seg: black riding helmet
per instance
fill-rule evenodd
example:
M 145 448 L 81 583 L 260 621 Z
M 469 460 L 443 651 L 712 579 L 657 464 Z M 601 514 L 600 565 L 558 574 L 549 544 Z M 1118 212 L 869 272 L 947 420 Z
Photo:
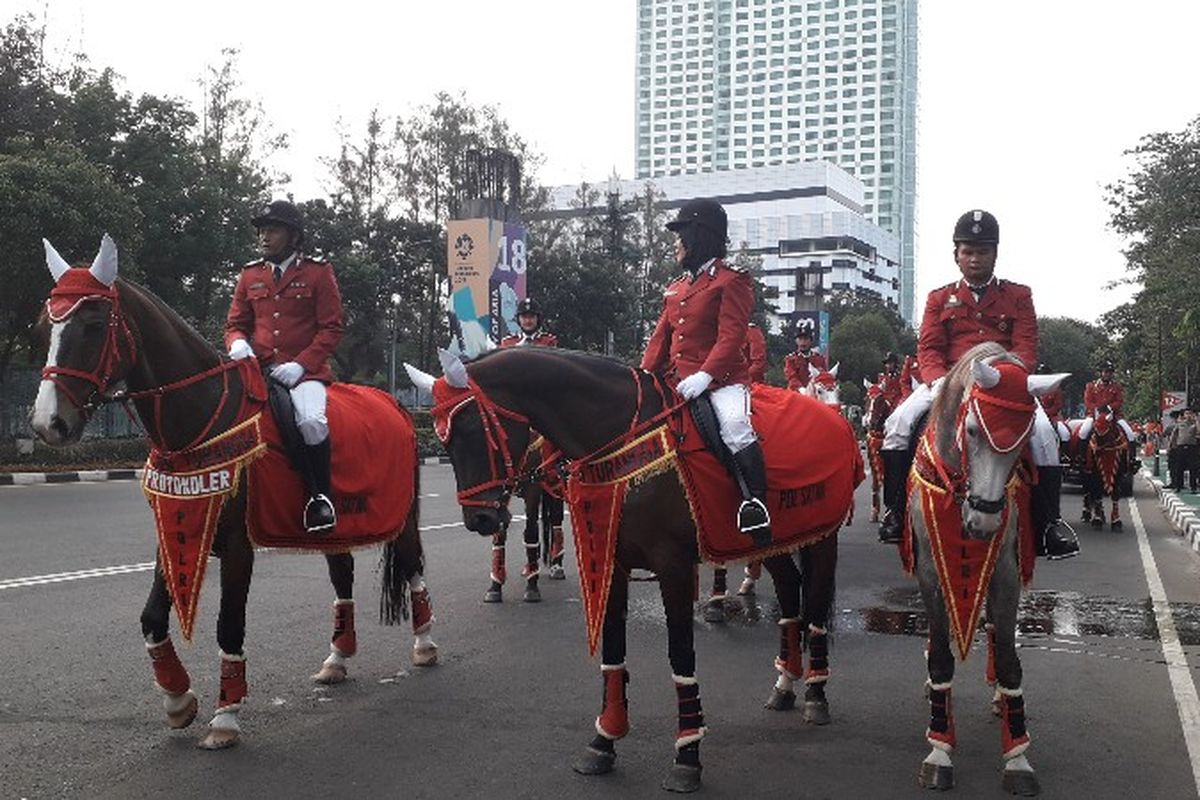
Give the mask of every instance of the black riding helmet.
M 303 215 L 294 204 L 286 200 L 275 200 L 265 207 L 251 220 L 256 229 L 268 224 L 278 224 L 283 225 L 296 232 L 299 236 L 299 243 L 303 243 L 305 235 Z
M 530 314 L 537 315 L 541 319 L 541 310 L 539 304 L 532 298 L 525 298 L 519 302 L 516 310 L 517 315 Z
M 999 236 L 999 229 L 997 219 L 990 213 L 980 209 L 974 209 L 967 212 L 960 217 L 955 225 L 953 239 L 954 243 L 998 244 Z
M 885 356 L 882 362 L 883 365 L 886 366 L 890 364 L 899 364 L 900 360 L 898 356 L 895 352 L 888 351 Z
M 699 198 L 685 202 L 680 208 L 675 219 L 667 223 L 667 229 L 676 233 L 683 243 L 686 253 L 682 266 L 694 272 L 703 264 L 715 258 L 724 258 L 727 254 L 727 234 L 728 224 L 726 212 L 720 204 L 710 199 Z

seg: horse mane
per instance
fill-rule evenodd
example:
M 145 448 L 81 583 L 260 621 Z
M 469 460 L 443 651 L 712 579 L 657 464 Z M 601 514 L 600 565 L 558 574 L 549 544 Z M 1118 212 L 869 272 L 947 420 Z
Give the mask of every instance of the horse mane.
M 930 411 L 930 424 L 936 424 L 937 449 L 944 456 L 951 453 L 954 446 L 955 422 L 966 393 L 974 381 L 973 363 L 979 359 L 989 364 L 1004 362 L 1026 366 L 1020 358 L 995 342 L 983 342 L 973 347 L 963 354 L 946 376 L 940 391 Z
M 174 329 L 189 334 L 194 343 L 203 345 L 207 354 L 211 354 L 215 358 L 220 358 L 220 351 L 213 345 L 187 320 L 151 290 L 134 282 L 119 278 L 117 282 L 118 288 L 126 290 L 127 294 L 142 302 L 160 317 L 162 321 Z

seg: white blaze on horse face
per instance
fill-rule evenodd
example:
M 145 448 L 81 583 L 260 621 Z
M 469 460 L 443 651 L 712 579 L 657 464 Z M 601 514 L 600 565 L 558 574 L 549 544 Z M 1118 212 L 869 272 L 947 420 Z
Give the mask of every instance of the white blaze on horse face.
M 43 379 L 40 383 L 30 420 L 31 425 L 38 436 L 48 443 L 53 444 L 61 440 L 60 432 L 51 426 L 58 413 L 58 391 L 53 381 Z M 52 323 L 46 367 L 57 366 L 57 359 L 64 329 L 69 322 Z

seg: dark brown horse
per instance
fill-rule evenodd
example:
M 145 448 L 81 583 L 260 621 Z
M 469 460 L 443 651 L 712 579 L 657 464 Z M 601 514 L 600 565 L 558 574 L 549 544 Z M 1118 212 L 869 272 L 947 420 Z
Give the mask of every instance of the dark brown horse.
M 40 439 L 54 446 L 78 441 L 94 408 L 125 396 L 158 451 L 176 452 L 226 431 L 238 415 L 248 390 L 242 373 L 168 306 L 144 288 L 117 278 L 117 248 L 106 235 L 92 267 L 71 268 L 46 242 L 47 263 L 57 284 L 39 324 L 49 327 L 49 352 L 31 421 Z M 246 530 L 247 482 L 243 480 L 222 507 L 212 548 L 220 560 L 220 607 L 216 633 L 221 652 L 221 699 L 201 747 L 217 749 L 235 745 L 239 737 L 238 713 L 246 688 L 244 655 L 245 613 L 255 551 Z M 384 596 L 380 608 L 388 623 L 406 615 L 410 601 L 417 638 L 413 660 L 420 665 L 436 662 L 436 646 L 428 635 L 432 619 L 427 591 L 422 580 L 423 554 L 419 536 L 417 490 L 414 486 L 414 499 L 402 532 L 384 547 Z M 176 654 L 168 632 L 172 599 L 165 580 L 160 550 L 150 593 L 140 621 L 171 728 L 186 728 L 197 716 L 198 702 L 190 687 L 190 678 Z M 356 652 L 352 595 L 355 560 L 349 552 L 330 552 L 325 555 L 337 599 L 334 608 L 334 631 L 329 654 L 314 680 L 335 684 L 346 677 L 346 660 Z M 415 474 L 394 476 L 396 481 L 415 481 Z M 123 382 L 125 391 L 114 396 L 109 390 Z M 408 424 L 398 408 L 395 425 Z
M 634 422 L 650 420 L 665 410 L 656 377 L 600 356 L 546 348 L 512 348 L 491 353 L 465 366 L 455 357 L 443 352 L 443 380 L 406 366 L 414 383 L 437 393 L 458 393 L 463 398 L 440 403 L 434 415 L 445 414 L 440 431 L 453 462 L 466 528 L 489 537 L 507 522 L 506 499 L 516 478 L 517 457 L 527 447 L 531 427 L 542 433 L 567 459 L 580 459 L 620 440 Z M 697 534 L 687 499 L 673 472 L 665 472 L 628 486 L 615 544 L 615 560 L 603 623 L 601 648 L 603 699 L 595 735 L 573 768 L 584 775 L 611 772 L 616 758 L 615 742 L 628 731 L 626 696 L 626 619 L 629 573 L 637 568 L 656 574 L 666 615 L 669 658 L 679 705 L 676 756 L 663 785 L 671 791 L 695 791 L 700 785 L 699 743 L 705 732 L 695 668 L 692 613 L 698 552 Z M 836 532 L 801 550 L 804 582 L 791 553 L 767 558 L 782 613 L 778 676 L 767 706 L 781 711 L 795 706 L 794 681 L 806 681 L 806 719 L 819 724 L 830 721 L 824 685 L 828 675 L 828 627 L 838 546 Z M 857 449 L 848 426 L 835 418 L 827 435 L 844 438 L 850 466 Z M 802 663 L 805 641 L 810 651 L 807 665 Z

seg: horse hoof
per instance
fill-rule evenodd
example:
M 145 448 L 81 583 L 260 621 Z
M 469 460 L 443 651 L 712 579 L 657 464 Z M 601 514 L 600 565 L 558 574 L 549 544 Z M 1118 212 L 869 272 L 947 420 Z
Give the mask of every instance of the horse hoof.
M 527 603 L 534 603 L 541 602 L 542 598 L 539 589 L 535 587 L 528 587 L 524 592 L 523 601 Z
M 781 690 L 777 687 L 774 687 L 770 696 L 764 705 L 764 708 L 777 711 L 789 711 L 795 709 L 796 694 L 790 690 Z
M 310 677 L 315 684 L 328 685 L 334 685 L 339 684 L 345 681 L 347 677 L 347 671 L 344 666 L 335 664 L 323 664 L 319 672 Z
M 1104 526 L 1104 521 L 1101 519 L 1093 519 L 1091 522 L 1092 528 L 1095 530 L 1101 530 Z
M 1118 532 L 1123 530 L 1123 525 L 1122 521 L 1118 520 L 1111 523 L 1111 531 Z
M 954 785 L 953 766 L 945 766 L 928 763 L 922 763 L 919 779 L 919 784 L 923 788 L 942 791 L 952 789 Z
M 721 623 L 725 621 L 725 614 L 724 603 L 722 599 L 711 599 L 704 605 L 703 616 L 704 621 L 710 623 Z
M 831 717 L 829 711 L 829 705 L 827 701 L 806 701 L 804 709 L 804 722 L 810 724 L 821 726 L 831 724 Z
M 675 763 L 662 783 L 662 788 L 667 791 L 678 793 L 691 793 L 697 791 L 701 785 L 701 765 L 687 765 Z
M 438 660 L 438 649 L 435 645 L 430 647 L 414 648 L 412 660 L 415 667 L 434 666 Z
M 597 775 L 606 774 L 612 771 L 616 758 L 615 752 L 605 752 L 588 747 L 580 757 L 573 763 L 572 768 L 576 773 L 584 775 Z
M 754 595 L 756 592 L 756 581 L 750 578 L 745 578 L 736 593 L 740 596 Z
M 1010 794 L 1020 796 L 1035 796 L 1040 794 L 1040 785 L 1035 773 L 1030 770 L 1004 770 L 1002 784 L 1003 789 Z
M 177 711 L 167 713 L 169 727 L 172 729 L 185 729 L 194 721 L 198 714 L 198 699 L 189 691 L 187 694 L 189 699 L 185 706 Z
M 240 735 L 238 731 L 226 729 L 210 729 L 209 733 L 196 745 L 201 749 L 213 751 L 231 748 L 238 743 Z
M 870 515 L 869 522 L 873 524 L 880 522 L 880 516 L 878 511 L 873 510 Z
M 560 565 L 555 564 L 550 566 L 548 573 L 549 580 L 565 580 L 566 577 L 564 568 Z
M 489 589 L 485 594 L 483 600 L 484 603 L 500 603 L 503 601 L 502 590 L 498 589 Z

